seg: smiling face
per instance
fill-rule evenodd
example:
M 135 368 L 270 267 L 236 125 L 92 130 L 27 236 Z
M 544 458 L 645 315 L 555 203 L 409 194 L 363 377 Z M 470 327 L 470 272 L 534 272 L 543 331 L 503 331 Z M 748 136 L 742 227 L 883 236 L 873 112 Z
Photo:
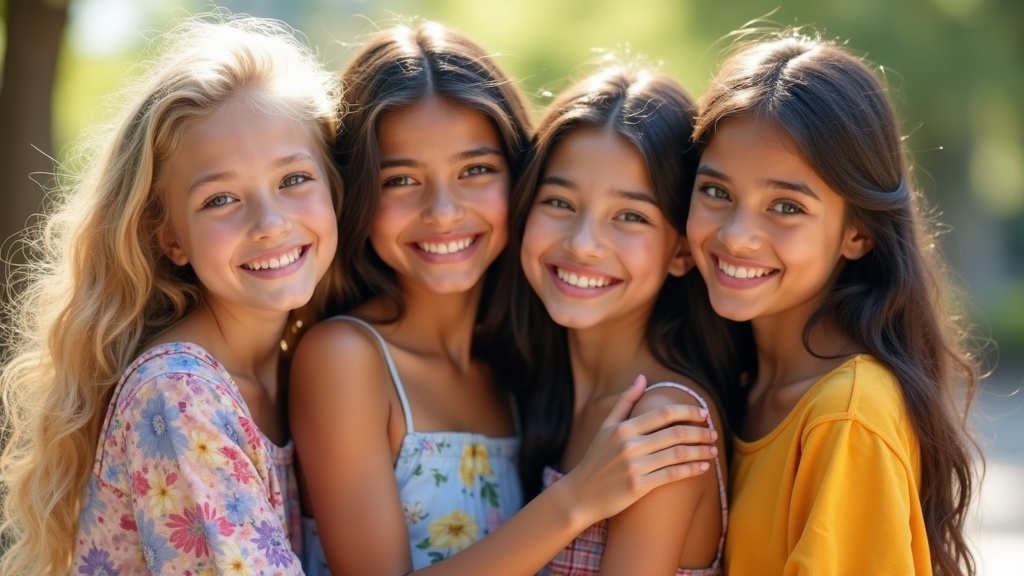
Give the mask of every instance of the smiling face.
M 379 131 L 381 199 L 370 236 L 371 245 L 383 261 L 397 272 L 400 284 L 411 282 L 435 294 L 465 293 L 479 284 L 487 269 L 507 244 L 507 218 L 510 175 L 498 131 L 488 117 L 478 111 L 433 97 L 387 114 L 380 120 Z
M 645 324 L 667 274 L 681 275 L 688 269 L 686 242 L 664 216 L 656 198 L 644 158 L 632 144 L 612 131 L 594 128 L 575 128 L 553 147 L 548 157 L 525 229 L 521 257 L 524 274 L 556 323 L 570 328 L 581 329 L 604 325 L 625 319 Z
M 183 133 L 177 149 L 165 167 L 163 192 L 169 222 L 158 234 L 165 255 L 179 267 L 190 263 L 201 284 L 206 302 L 212 306 L 224 305 L 254 310 L 286 312 L 306 304 L 331 261 L 337 245 L 337 227 L 330 188 L 315 130 L 296 120 L 260 111 L 245 102 L 231 102 L 210 116 L 196 122 Z
M 694 188 L 687 229 L 696 265 L 706 280 L 712 305 L 719 314 L 731 320 L 742 321 L 777 315 L 797 314 L 803 322 L 821 303 L 844 259 L 858 259 L 870 249 L 870 243 L 857 227 L 846 222 L 844 200 L 797 154 L 795 144 L 787 134 L 746 118 L 721 120 L 702 154 Z

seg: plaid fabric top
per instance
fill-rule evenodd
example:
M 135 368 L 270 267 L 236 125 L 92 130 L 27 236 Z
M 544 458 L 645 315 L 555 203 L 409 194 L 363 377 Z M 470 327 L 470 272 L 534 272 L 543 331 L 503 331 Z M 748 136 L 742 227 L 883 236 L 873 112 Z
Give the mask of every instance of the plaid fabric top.
M 540 576 L 598 576 L 608 534 L 608 520 L 602 520 L 588 528 L 564 549 L 540 572 Z M 722 563 L 725 532 L 727 524 L 727 492 L 720 461 L 716 458 L 715 462 L 722 513 L 722 533 L 714 561 L 710 567 L 702 569 L 687 569 L 679 568 L 676 572 L 676 576 L 719 576 L 723 574 Z M 670 387 L 680 389 L 694 396 L 704 409 L 708 408 L 706 401 L 699 395 L 683 385 L 667 382 L 650 385 L 647 390 L 659 387 Z M 548 487 L 565 475 L 549 467 L 545 467 L 543 477 L 543 487 Z M 713 431 L 714 426 L 709 417 L 708 424 Z

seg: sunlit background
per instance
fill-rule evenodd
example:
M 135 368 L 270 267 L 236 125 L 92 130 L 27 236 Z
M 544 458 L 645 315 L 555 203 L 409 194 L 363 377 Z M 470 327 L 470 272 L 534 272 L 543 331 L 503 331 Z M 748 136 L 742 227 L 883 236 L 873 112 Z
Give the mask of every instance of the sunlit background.
M 1021 574 L 1024 566 L 1024 406 L 1017 391 L 1024 381 L 1024 116 L 1024 3 L 1017 0 L 693 0 L 595 1 L 571 0 L 387 0 L 219 1 L 216 6 L 233 12 L 280 18 L 304 33 L 332 68 L 341 69 L 360 38 L 396 21 L 418 18 L 442 21 L 465 32 L 499 56 L 497 61 L 519 81 L 539 112 L 553 94 L 587 69 L 583 64 L 602 50 L 629 51 L 673 74 L 697 96 L 702 92 L 728 43 L 727 33 L 759 18 L 781 25 L 808 25 L 825 36 L 842 40 L 877 64 L 891 87 L 916 166 L 916 178 L 930 199 L 943 229 L 942 247 L 954 268 L 952 282 L 964 291 L 978 336 L 992 340 L 986 351 L 986 364 L 996 370 L 984 387 L 973 421 L 989 467 L 972 530 L 984 575 Z M 0 91 L 0 157 L 0 185 L 7 208 L 0 212 L 0 239 L 14 235 L 38 209 L 53 162 L 71 162 L 74 143 L 85 130 L 107 119 L 113 95 L 151 40 L 173 20 L 215 7 L 208 2 L 151 0 L 0 0 L 0 53 L 45 54 L 37 45 L 47 35 L 26 20 L 25 13 L 61 13 L 52 97 L 44 80 L 55 64 L 35 61 L 18 76 L 5 75 Z M 34 106 L 48 120 L 45 130 L 16 137 Z M 11 100 L 12 88 L 38 78 L 41 92 Z M 4 242 L 4 259 L 12 244 Z

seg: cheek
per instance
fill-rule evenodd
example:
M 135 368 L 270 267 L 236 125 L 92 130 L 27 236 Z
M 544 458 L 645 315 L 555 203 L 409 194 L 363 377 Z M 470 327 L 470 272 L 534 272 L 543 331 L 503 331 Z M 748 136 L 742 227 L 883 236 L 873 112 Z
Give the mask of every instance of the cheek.
M 403 203 L 383 199 L 379 206 L 371 227 L 369 238 L 376 249 L 379 244 L 394 241 L 400 234 L 409 219 L 411 212 Z
M 686 235 L 690 242 L 694 246 L 699 245 L 702 240 L 706 238 L 708 234 L 708 230 L 712 224 L 708 213 L 700 207 L 698 203 L 694 202 L 691 206 L 686 225 Z
M 481 199 L 479 206 L 480 211 L 484 216 L 491 228 L 493 236 L 497 244 L 503 248 L 507 243 L 508 235 L 508 192 L 507 185 L 494 187 L 485 197 Z
M 524 270 L 529 276 L 542 267 L 540 260 L 542 254 L 557 235 L 549 219 L 534 213 L 529 216 L 527 221 L 522 242 L 521 259 Z

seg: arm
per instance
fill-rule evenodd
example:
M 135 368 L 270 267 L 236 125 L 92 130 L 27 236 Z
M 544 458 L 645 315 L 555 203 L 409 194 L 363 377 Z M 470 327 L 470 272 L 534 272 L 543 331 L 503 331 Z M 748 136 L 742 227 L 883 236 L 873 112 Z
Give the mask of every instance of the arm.
M 304 337 L 293 362 L 291 411 L 294 432 L 301 456 L 308 453 L 303 465 L 320 532 L 335 576 L 353 573 L 408 574 L 410 563 L 406 532 L 394 481 L 384 425 L 385 400 L 349 380 L 359 374 L 367 378 L 382 377 L 380 372 L 358 362 L 331 343 L 327 331 L 315 329 Z M 420 574 L 533 574 L 580 532 L 595 521 L 613 515 L 655 487 L 706 471 L 712 438 L 707 428 L 669 425 L 674 422 L 703 421 L 707 413 L 688 405 L 670 405 L 620 423 L 644 390 L 642 378 L 621 397 L 583 460 L 575 469 L 487 537 L 442 562 L 416 572 Z M 345 404 L 340 413 L 330 407 Z
M 616 514 L 655 488 L 700 474 L 709 468 L 707 460 L 714 457 L 711 450 L 714 439 L 709 429 L 698 426 L 671 426 L 675 422 L 704 422 L 708 413 L 696 406 L 683 404 L 665 405 L 629 420 L 623 421 L 646 388 L 646 380 L 640 376 L 629 389 L 621 395 L 579 464 L 568 474 L 539 495 L 496 531 L 445 561 L 416 572 L 423 575 L 446 574 L 533 575 L 581 532 L 597 521 Z
M 903 453 L 898 443 L 890 442 L 856 420 L 840 420 L 817 424 L 805 432 L 802 447 L 803 452 L 795 475 L 787 529 L 790 546 L 784 574 L 916 574 L 924 566 L 930 566 L 915 481 L 908 467 L 909 454 Z
M 600 571 L 603 576 L 637 574 L 675 574 L 685 551 L 693 561 L 686 564 L 690 567 L 699 568 L 710 566 L 716 556 L 722 533 L 722 512 L 717 471 L 675 482 L 653 490 L 623 511 L 610 519 L 607 540 Z M 691 395 L 674 388 L 659 388 L 647 392 L 632 411 L 635 416 L 672 404 L 687 404 L 699 407 L 699 402 Z M 722 425 L 717 413 L 713 413 L 715 428 L 720 430 Z M 718 448 L 724 456 L 724 445 Z
M 345 322 L 325 322 L 314 327 L 304 336 L 296 350 L 291 366 L 289 413 L 302 477 L 333 576 L 352 574 L 406 574 L 412 565 L 407 531 L 394 472 L 389 430 L 391 392 L 394 388 L 377 341 L 357 325 Z M 398 413 L 393 416 L 401 423 L 403 417 Z
M 126 460 L 125 474 L 130 478 L 134 520 L 152 574 L 204 573 L 271 569 L 282 574 L 302 574 L 300 564 L 292 549 L 273 501 L 282 495 L 273 493 L 277 485 L 269 481 L 269 460 L 253 423 L 245 417 L 230 384 L 186 373 L 161 374 L 143 384 L 129 401 L 123 414 L 125 425 L 123 437 Z

